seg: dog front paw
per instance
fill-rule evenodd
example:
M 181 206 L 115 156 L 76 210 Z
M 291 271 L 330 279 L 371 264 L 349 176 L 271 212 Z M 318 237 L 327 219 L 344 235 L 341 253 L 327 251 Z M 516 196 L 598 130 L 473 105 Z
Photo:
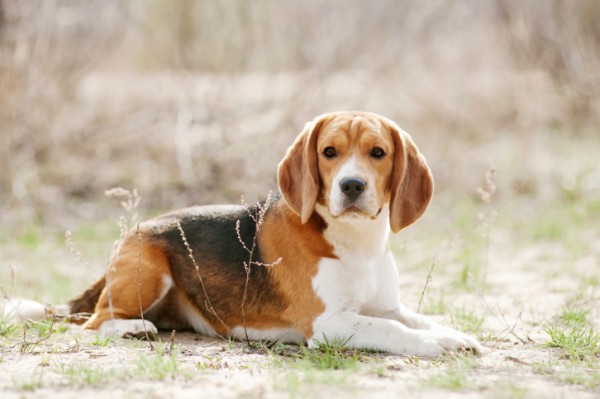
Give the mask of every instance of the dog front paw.
M 477 340 L 465 334 L 455 330 L 445 328 L 438 330 L 420 330 L 418 335 L 418 344 L 411 348 L 407 348 L 407 354 L 412 355 L 428 357 L 435 357 L 444 355 L 450 353 L 467 352 L 471 352 L 479 356 L 482 352 L 482 348 Z

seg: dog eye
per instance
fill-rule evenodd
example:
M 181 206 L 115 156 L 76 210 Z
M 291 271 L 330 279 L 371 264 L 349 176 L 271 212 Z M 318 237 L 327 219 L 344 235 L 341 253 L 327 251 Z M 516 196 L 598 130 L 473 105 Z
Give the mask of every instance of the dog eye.
M 386 154 L 385 154 L 384 150 L 378 147 L 374 147 L 376 148 L 373 148 L 370 154 L 371 157 L 379 159 L 383 158 Z
M 337 154 L 335 148 L 331 147 L 326 147 L 323 151 L 323 155 L 327 158 L 332 158 L 336 156 Z

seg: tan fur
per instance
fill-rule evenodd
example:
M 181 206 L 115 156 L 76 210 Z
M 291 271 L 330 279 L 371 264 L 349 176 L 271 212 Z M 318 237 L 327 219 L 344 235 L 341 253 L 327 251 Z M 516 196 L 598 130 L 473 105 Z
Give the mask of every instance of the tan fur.
M 162 290 L 163 276 L 172 277 L 169 268 L 166 256 L 163 250 L 154 245 L 148 245 L 149 240 L 143 238 L 141 247 L 135 234 L 131 234 L 123 243 L 115 255 L 108 269 L 106 277 L 107 284 L 104 288 L 96 305 L 92 317 L 84 324 L 84 328 L 91 329 L 98 329 L 103 322 L 112 318 L 119 319 L 126 319 L 138 317 L 140 313 L 140 308 L 145 312 L 157 299 L 157 293 Z M 135 286 L 139 280 L 139 295 Z
M 270 274 L 277 285 L 287 305 L 280 317 L 287 323 L 296 327 L 308 338 L 312 335 L 312 321 L 325 310 L 323 303 L 315 294 L 312 287 L 312 278 L 317 274 L 317 264 L 320 258 L 327 257 L 335 257 L 331 245 L 323 238 L 322 231 L 324 224 L 317 215 L 313 215 L 306 224 L 302 224 L 300 218 L 291 211 L 285 204 L 280 202 L 274 208 L 263 226 L 263 232 L 259 241 L 266 262 L 274 262 L 279 258 L 283 259 L 281 263 L 269 269 Z
M 397 232 L 413 223 L 424 213 L 430 202 L 433 194 L 433 178 L 430 170 L 424 158 L 408 134 L 404 132 L 393 122 L 382 118 L 392 133 L 395 150 L 394 171 L 391 182 L 390 217 L 390 224 L 393 232 Z
M 278 170 L 278 182 L 285 201 L 290 208 L 297 214 L 301 216 L 302 223 L 306 223 L 310 216 L 312 215 L 319 191 L 320 182 L 319 181 L 318 160 L 316 150 L 316 141 L 321 127 L 328 118 L 323 118 L 307 124 L 294 143 L 288 150 L 286 155 L 279 165 Z
M 331 146 L 335 148 L 338 154 L 334 159 L 319 162 L 319 173 L 321 184 L 321 190 L 320 201 L 325 205 L 330 192 L 332 179 L 342 165 L 351 157 L 355 157 L 358 164 L 359 174 L 355 177 L 361 177 L 375 185 L 378 196 L 378 208 L 381 208 L 388 198 L 388 194 L 394 161 L 394 143 L 391 132 L 384 126 L 378 118 L 360 114 L 353 114 L 331 115 L 326 126 L 321 129 L 315 150 L 317 154 L 321 154 L 326 148 Z M 369 155 L 373 147 L 380 147 L 389 155 L 382 159 L 373 159 Z

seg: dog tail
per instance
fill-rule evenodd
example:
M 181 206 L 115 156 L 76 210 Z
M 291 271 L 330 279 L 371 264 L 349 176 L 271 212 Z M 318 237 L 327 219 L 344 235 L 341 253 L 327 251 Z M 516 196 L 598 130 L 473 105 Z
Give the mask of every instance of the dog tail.
M 93 313 L 96 304 L 102 292 L 106 285 L 106 281 L 104 276 L 100 278 L 100 279 L 84 292 L 70 301 L 68 302 L 69 310 L 69 314 Z
M 102 277 L 86 291 L 70 301 L 65 305 L 51 305 L 47 306 L 34 300 L 5 298 L 2 317 L 14 322 L 26 322 L 30 320 L 39 320 L 52 315 L 69 318 L 71 322 L 78 324 L 86 320 L 79 316 L 89 313 L 93 313 L 96 304 L 105 285 L 105 278 Z
M 29 320 L 41 320 L 49 314 L 47 307 L 41 303 L 31 300 L 23 299 L 19 299 L 7 299 L 4 304 L 3 309 L 2 317 L 13 322 L 25 322 Z

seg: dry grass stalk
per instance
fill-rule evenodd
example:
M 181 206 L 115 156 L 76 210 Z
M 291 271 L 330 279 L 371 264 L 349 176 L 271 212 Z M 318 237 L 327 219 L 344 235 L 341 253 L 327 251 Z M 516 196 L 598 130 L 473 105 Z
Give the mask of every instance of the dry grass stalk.
M 421 305 L 429 283 L 431 282 L 432 278 L 432 273 L 435 266 L 435 252 L 432 257 L 432 263 L 430 268 L 429 269 L 426 281 L 424 286 L 418 303 L 417 312 L 421 311 L 420 310 Z
M 487 280 L 487 272 L 489 264 L 489 257 L 492 225 L 497 212 L 492 204 L 497 188 L 495 181 L 495 177 L 497 172 L 497 168 L 494 163 L 490 160 L 490 166 L 484 177 L 482 185 L 477 188 L 477 192 L 484 203 L 486 207 L 486 211 L 479 214 L 478 216 L 481 221 L 484 232 L 483 233 L 485 240 L 485 249 L 483 269 L 483 275 L 481 279 L 484 284 Z
M 474 276 L 470 273 L 467 274 L 472 281 L 472 283 L 478 295 L 483 302 L 487 309 L 490 314 L 499 322 L 505 327 L 505 331 L 509 334 L 513 336 L 522 343 L 526 343 L 526 341 L 520 337 L 515 333 L 515 329 L 521 317 L 521 313 L 519 313 L 519 316 L 514 324 L 511 327 L 506 320 L 502 312 L 500 312 L 502 318 L 498 317 L 486 299 L 483 293 L 475 280 Z
M 490 204 L 496 192 L 495 176 L 497 171 L 497 168 L 494 163 L 490 160 L 490 167 L 485 174 L 483 184 L 477 188 L 477 193 L 479 194 L 482 201 L 487 204 Z
M 16 275 L 13 267 L 9 262 L 7 266 L 8 266 L 10 275 L 10 287 L 14 287 Z M 1 292 L 4 299 L 8 301 L 10 297 L 7 291 L 4 286 L 0 284 L 0 292 Z
M 136 230 L 136 234 L 138 242 L 138 258 L 136 280 L 136 289 L 138 298 L 138 302 L 142 324 L 144 328 L 145 337 L 149 344 L 151 350 L 155 349 L 152 343 L 147 330 L 144 315 L 142 304 L 140 288 L 141 288 L 140 275 L 141 270 L 142 244 L 142 238 L 139 226 L 139 223 L 137 223 Z
M 110 198 L 115 198 L 119 200 L 122 208 L 129 214 L 130 220 L 130 225 L 128 226 L 133 226 L 138 220 L 138 208 L 142 198 L 138 193 L 137 187 L 132 189 L 133 190 L 129 190 L 119 187 L 115 187 L 105 191 L 105 195 Z M 122 227 L 122 221 L 118 224 Z M 121 229 L 122 234 L 124 229 Z M 125 232 L 129 229 L 127 228 Z
M 256 227 L 251 246 L 249 248 L 241 237 L 240 228 L 241 221 L 237 219 L 236 226 L 236 231 L 238 239 L 246 252 L 248 252 L 248 260 L 243 263 L 246 275 L 241 305 L 242 315 L 242 323 L 244 331 L 246 343 L 250 346 L 250 340 L 247 331 L 245 306 L 252 265 L 267 267 L 272 267 L 282 262 L 282 258 L 279 258 L 271 263 L 265 263 L 253 260 L 255 249 L 256 251 L 258 233 L 264 222 L 265 215 L 272 202 L 272 193 L 270 190 L 263 204 L 257 203 L 251 207 L 246 203 L 244 194 L 241 197 L 241 203 L 246 209 L 249 215 L 254 222 Z
M 67 247 L 71 253 L 75 256 L 77 261 L 81 261 L 82 252 L 76 248 L 74 244 L 72 239 L 72 235 L 71 231 L 67 230 L 65 233 L 65 240 Z
M 198 264 L 197 264 L 193 254 L 193 251 L 187 239 L 184 231 L 179 221 L 178 220 L 177 225 L 183 242 L 188 252 L 189 257 L 193 263 L 197 276 L 206 299 L 205 302 L 205 307 L 209 313 L 211 313 L 220 323 L 224 327 L 226 331 L 229 331 L 229 328 L 218 315 L 211 303 L 200 272 Z M 220 335 L 214 331 L 218 336 L 224 339 L 226 339 Z
M 53 329 L 56 317 L 52 315 L 51 322 L 47 335 L 35 341 L 28 341 L 27 338 L 28 324 L 26 323 L 23 324 L 23 338 L 20 344 L 20 354 L 27 352 L 28 348 L 37 346 L 39 344 L 49 339 L 52 335 L 54 331 Z
M 141 311 L 141 301 L 139 291 L 139 270 L 141 259 L 141 239 L 139 235 L 138 208 L 142 198 L 138 193 L 137 189 L 129 190 L 120 187 L 116 187 L 105 191 L 105 195 L 110 198 L 115 198 L 119 199 L 121 207 L 127 212 L 131 224 L 137 224 L 136 232 L 140 241 L 140 247 L 139 251 L 137 284 L 139 305 L 140 305 L 140 313 L 143 320 L 143 315 Z M 105 279 L 107 290 L 107 294 L 111 319 L 114 320 L 114 309 L 112 297 L 112 292 L 110 276 L 111 267 L 114 268 L 114 264 L 113 259 L 119 251 L 122 244 L 130 229 L 125 216 L 121 214 L 117 223 L 119 227 L 120 233 L 119 239 L 114 242 L 113 247 L 113 254 L 108 264 L 105 274 Z M 145 331 L 147 340 L 150 342 L 147 331 Z M 152 343 L 150 343 L 151 348 L 153 349 Z M 144 321 L 144 329 L 146 330 Z

